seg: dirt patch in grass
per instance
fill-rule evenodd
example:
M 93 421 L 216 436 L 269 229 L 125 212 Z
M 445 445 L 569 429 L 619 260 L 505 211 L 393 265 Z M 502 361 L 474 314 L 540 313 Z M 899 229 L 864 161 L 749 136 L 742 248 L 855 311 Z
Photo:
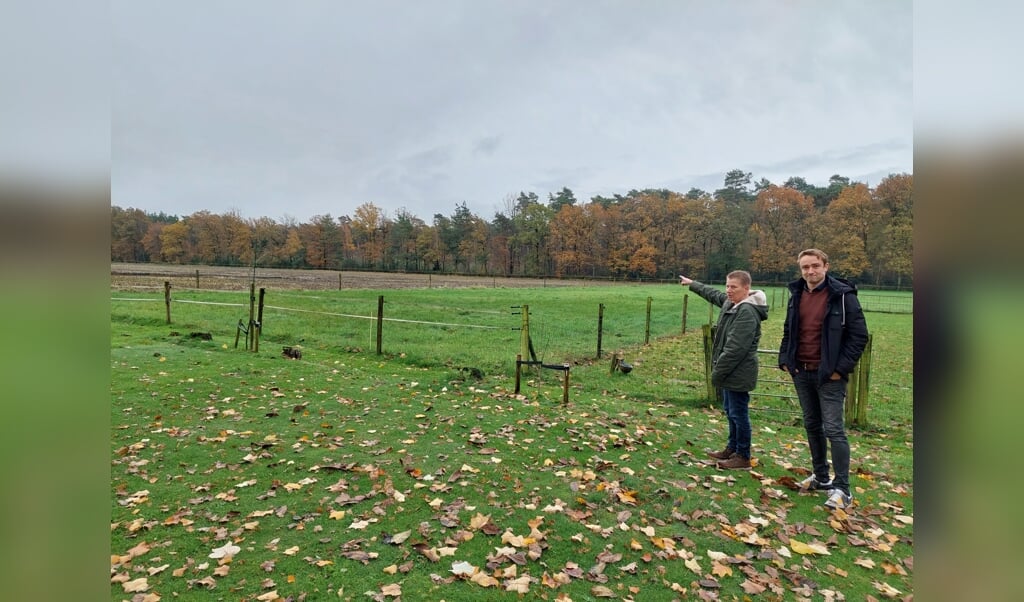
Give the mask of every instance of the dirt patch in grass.
M 401 289 L 420 288 L 513 288 L 585 286 L 620 284 L 624 281 L 581 279 L 556 279 L 496 276 L 475 276 L 427 273 L 313 270 L 273 268 L 257 268 L 255 276 L 256 287 L 281 290 Z M 170 282 L 173 289 L 248 290 L 253 278 L 252 267 L 209 266 L 156 264 L 111 263 L 111 290 L 163 289 L 164 282 Z

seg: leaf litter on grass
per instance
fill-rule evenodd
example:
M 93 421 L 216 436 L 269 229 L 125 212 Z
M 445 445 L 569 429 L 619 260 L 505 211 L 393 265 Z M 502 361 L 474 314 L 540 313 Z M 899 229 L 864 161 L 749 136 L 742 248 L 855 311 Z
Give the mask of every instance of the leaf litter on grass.
M 759 464 L 751 471 L 722 472 L 702 461 L 703 447 L 714 448 L 724 439 L 725 424 L 718 410 L 636 402 L 611 394 L 563 405 L 508 392 L 506 385 L 420 384 L 423 378 L 365 377 L 362 365 L 350 376 L 336 366 L 278 367 L 253 359 L 249 366 L 215 372 L 162 361 L 159 372 L 136 372 L 132 388 L 113 403 L 114 429 L 111 581 L 113 598 L 158 599 L 228 591 L 242 599 L 395 598 L 452 587 L 451 599 L 474 599 L 473 589 L 554 596 L 644 599 L 820 596 L 840 600 L 845 590 L 897 598 L 912 589 L 912 484 L 889 473 L 885 449 L 892 441 L 853 436 L 855 507 L 828 513 L 817 496 L 792 489 L 806 472 L 806 445 L 797 429 L 774 425 L 775 436 L 758 439 Z

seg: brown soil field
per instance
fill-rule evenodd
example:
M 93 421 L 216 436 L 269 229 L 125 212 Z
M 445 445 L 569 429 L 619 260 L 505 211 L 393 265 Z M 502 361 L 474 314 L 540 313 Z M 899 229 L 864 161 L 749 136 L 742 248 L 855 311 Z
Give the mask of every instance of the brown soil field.
M 493 276 L 475 276 L 439 274 L 262 268 L 257 267 L 255 274 L 255 288 L 286 290 L 320 290 L 365 289 L 381 290 L 419 288 L 462 288 L 473 287 L 500 288 L 561 287 L 624 284 L 600 279 L 549 279 Z M 165 282 L 170 282 L 173 290 L 193 289 L 204 290 L 247 290 L 252 283 L 253 271 L 251 267 L 153 264 L 111 263 L 111 290 L 163 290 Z

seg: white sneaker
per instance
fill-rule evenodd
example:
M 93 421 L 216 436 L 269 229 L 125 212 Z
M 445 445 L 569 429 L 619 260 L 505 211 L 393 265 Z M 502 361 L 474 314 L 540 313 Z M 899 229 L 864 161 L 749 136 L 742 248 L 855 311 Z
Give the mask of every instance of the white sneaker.
M 831 489 L 832 483 L 831 478 L 823 482 L 818 480 L 816 476 L 813 474 L 798 483 L 800 490 L 822 490 Z
M 852 505 L 853 500 L 852 495 L 846 493 L 839 489 L 831 489 L 829 492 L 828 499 L 824 502 L 824 506 L 835 509 L 845 509 Z

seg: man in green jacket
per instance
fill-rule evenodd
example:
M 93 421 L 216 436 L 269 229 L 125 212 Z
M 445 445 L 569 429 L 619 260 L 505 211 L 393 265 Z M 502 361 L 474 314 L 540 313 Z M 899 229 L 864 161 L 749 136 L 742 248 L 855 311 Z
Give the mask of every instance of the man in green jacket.
M 722 390 L 725 410 L 729 425 L 729 436 L 725 449 L 708 454 L 717 461 L 718 467 L 732 469 L 751 469 L 751 426 L 749 416 L 750 391 L 755 388 L 758 375 L 757 349 L 761 334 L 761 324 L 768 316 L 767 300 L 763 291 L 750 289 L 751 277 L 747 271 L 737 270 L 727 274 L 725 293 L 680 274 L 680 283 L 721 309 L 715 332 L 712 350 L 712 384 Z

